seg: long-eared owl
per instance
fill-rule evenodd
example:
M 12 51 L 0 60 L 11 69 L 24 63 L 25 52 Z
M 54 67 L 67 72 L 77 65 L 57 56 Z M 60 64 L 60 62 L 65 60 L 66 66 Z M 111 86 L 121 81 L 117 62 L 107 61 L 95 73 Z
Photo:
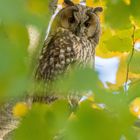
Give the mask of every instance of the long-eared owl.
M 96 47 L 99 41 L 100 33 L 100 22 L 99 18 L 98 13 L 102 11 L 102 7 L 97 7 L 93 8 L 78 4 L 74 4 L 74 3 L 70 1 L 66 1 L 65 3 L 65 7 L 61 10 L 60 10 L 55 18 L 50 31 L 49 36 L 45 41 L 39 59 L 39 63 L 37 68 L 35 77 L 39 80 L 43 80 L 47 82 L 52 81 L 59 75 L 64 73 L 72 64 L 76 63 L 81 65 L 94 64 L 95 51 L 95 47 Z

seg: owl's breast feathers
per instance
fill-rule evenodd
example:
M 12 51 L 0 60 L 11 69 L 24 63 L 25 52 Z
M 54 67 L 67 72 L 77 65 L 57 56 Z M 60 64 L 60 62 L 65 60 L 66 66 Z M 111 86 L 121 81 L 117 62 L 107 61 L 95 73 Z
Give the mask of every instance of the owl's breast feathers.
M 41 80 L 50 81 L 54 80 L 57 76 L 65 72 L 68 67 L 71 64 L 76 63 L 74 62 L 79 63 L 84 65 L 90 63 L 94 61 L 95 44 L 91 41 L 83 37 L 80 38 L 73 34 L 73 33 L 66 29 L 58 28 L 56 34 L 54 34 L 51 38 L 50 40 L 46 39 L 39 59 L 39 62 L 36 73 L 36 79 Z

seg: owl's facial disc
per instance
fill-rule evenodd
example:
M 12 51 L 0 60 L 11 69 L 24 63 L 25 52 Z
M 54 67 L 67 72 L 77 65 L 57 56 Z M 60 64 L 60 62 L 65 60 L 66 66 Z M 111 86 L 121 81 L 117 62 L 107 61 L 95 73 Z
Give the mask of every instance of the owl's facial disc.
M 60 11 L 60 19 L 59 17 L 60 22 L 60 26 L 66 29 L 67 29 L 71 30 L 73 25 L 75 24 L 76 20 L 74 17 L 74 14 L 73 13 L 78 10 L 75 6 L 70 6 L 68 7 L 67 7 L 61 10 L 63 11 Z
M 98 15 L 97 13 L 102 11 L 102 9 L 101 7 L 91 8 L 81 5 L 77 4 L 79 5 L 69 6 L 67 7 L 62 10 L 60 14 L 61 18 L 60 19 L 60 25 L 61 27 L 69 30 L 75 34 L 75 35 L 80 37 L 83 36 L 89 38 L 93 36 L 94 36 L 95 32 L 97 32 L 98 31 L 100 27 L 99 24 L 100 24 Z
M 81 37 L 81 36 L 89 38 L 91 38 L 95 36 L 97 32 L 100 32 L 100 23 L 98 15 L 98 13 L 103 11 L 102 7 L 97 7 L 93 8 L 87 7 L 80 5 L 75 5 L 78 7 L 78 11 L 76 12 L 74 12 L 74 16 L 76 20 L 77 18 L 77 26 L 74 27 L 76 27 L 75 29 L 75 33 L 76 35 Z

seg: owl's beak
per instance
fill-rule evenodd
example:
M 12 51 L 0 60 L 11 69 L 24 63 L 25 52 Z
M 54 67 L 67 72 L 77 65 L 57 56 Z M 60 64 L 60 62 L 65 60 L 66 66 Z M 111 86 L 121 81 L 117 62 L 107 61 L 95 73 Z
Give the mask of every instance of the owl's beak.
M 80 34 L 80 24 L 78 24 L 75 30 L 76 37 L 77 36 L 81 35 Z

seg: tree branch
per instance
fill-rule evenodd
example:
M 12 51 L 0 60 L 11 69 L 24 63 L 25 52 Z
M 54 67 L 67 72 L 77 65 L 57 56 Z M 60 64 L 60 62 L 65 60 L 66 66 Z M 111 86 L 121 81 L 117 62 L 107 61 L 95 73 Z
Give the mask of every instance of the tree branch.
M 127 84 L 129 76 L 130 66 L 132 59 L 134 55 L 134 51 L 135 47 L 134 49 L 135 45 L 135 32 L 136 28 L 134 24 L 133 26 L 133 32 L 131 37 L 132 39 L 132 48 L 130 57 L 128 61 L 127 68 L 126 76 L 125 87 L 125 91 L 127 91 L 127 85 L 129 84 Z

